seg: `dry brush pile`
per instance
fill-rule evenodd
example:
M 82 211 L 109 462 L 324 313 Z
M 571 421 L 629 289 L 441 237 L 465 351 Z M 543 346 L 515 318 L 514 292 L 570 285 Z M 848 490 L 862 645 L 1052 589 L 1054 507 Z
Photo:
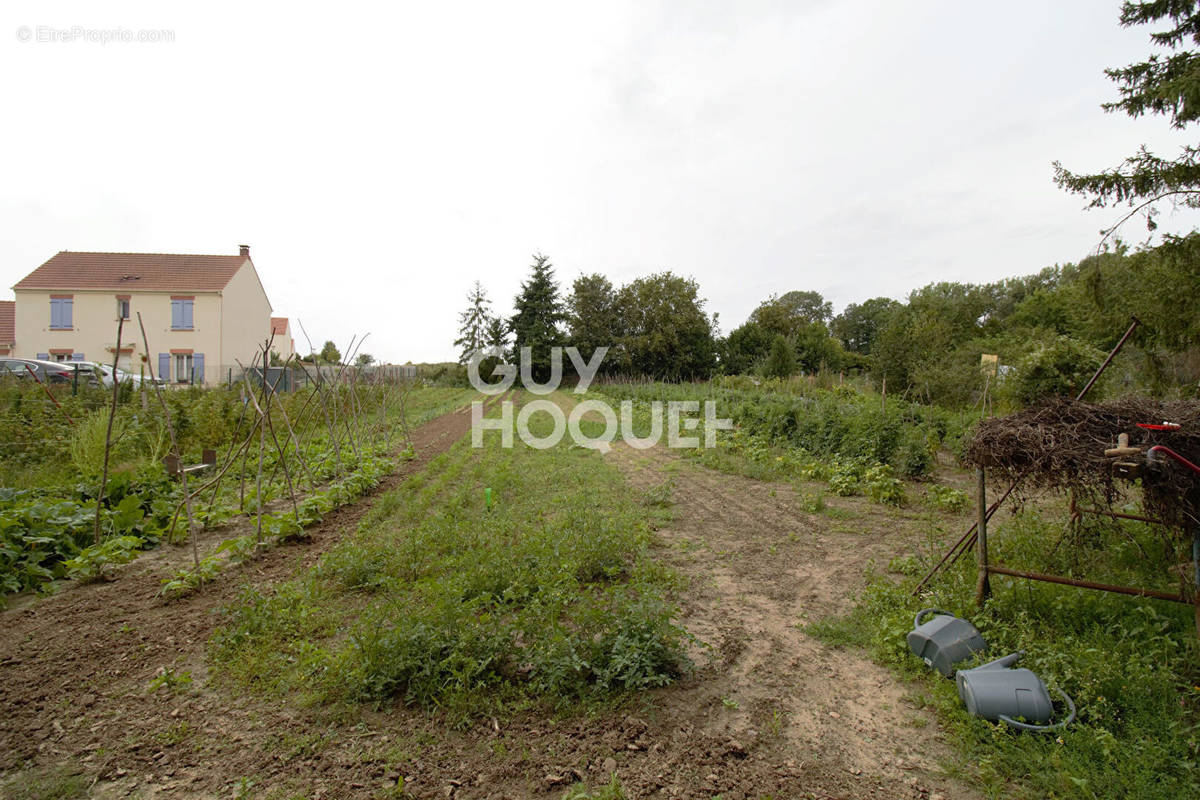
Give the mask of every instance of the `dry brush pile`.
M 1117 447 L 1119 434 L 1127 433 L 1130 445 L 1144 450 L 1161 444 L 1194 463 L 1200 463 L 1200 403 L 1188 401 L 1165 402 L 1147 398 L 1131 397 L 1098 404 L 1060 398 L 1006 417 L 980 421 L 965 452 L 968 461 L 994 472 L 999 472 L 1028 489 L 1070 490 L 1110 507 L 1120 495 L 1118 480 L 1113 474 L 1114 457 L 1105 456 L 1105 450 Z M 1150 515 L 1185 530 L 1200 523 L 1200 476 L 1175 460 L 1156 453 L 1140 476 L 1144 508 Z M 1146 430 L 1138 424 L 1160 424 L 1166 421 L 1180 426 L 1172 430 Z M 1133 456 L 1121 460 L 1145 460 L 1145 456 Z

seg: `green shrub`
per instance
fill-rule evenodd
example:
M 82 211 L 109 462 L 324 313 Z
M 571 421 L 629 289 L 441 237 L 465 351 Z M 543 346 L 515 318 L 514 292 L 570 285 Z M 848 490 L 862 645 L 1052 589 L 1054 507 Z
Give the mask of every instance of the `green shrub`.
M 862 462 L 849 460 L 835 462 L 829 480 L 830 489 L 836 495 L 845 497 L 862 494 L 863 487 L 862 483 L 866 470 Z
M 876 465 L 866 469 L 863 475 L 862 480 L 866 496 L 874 502 L 886 505 L 897 506 L 903 505 L 905 501 L 905 492 L 903 482 L 893 476 L 891 467 L 887 465 Z
M 1021 404 L 1029 404 L 1051 397 L 1073 395 L 1096 372 L 1105 355 L 1097 349 L 1083 342 L 1067 336 L 1060 336 L 1036 347 L 1017 366 L 1015 376 L 1008 378 L 1007 389 Z
M 930 484 L 927 488 L 923 500 L 926 506 L 950 513 L 959 513 L 965 510 L 970 502 L 970 498 L 965 492 L 937 484 Z

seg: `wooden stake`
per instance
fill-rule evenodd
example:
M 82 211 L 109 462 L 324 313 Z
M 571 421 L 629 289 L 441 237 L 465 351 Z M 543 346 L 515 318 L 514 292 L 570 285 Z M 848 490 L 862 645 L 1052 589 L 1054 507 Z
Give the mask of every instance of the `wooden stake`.
M 123 317 L 119 317 L 115 349 L 112 370 L 113 391 L 109 417 L 107 425 L 101 481 L 97 495 L 97 504 L 94 525 L 94 544 L 99 546 L 101 537 L 101 510 L 105 494 L 111 445 L 112 430 L 117 409 L 120 384 L 117 374 L 117 367 L 120 354 L 123 325 Z
M 988 519 L 986 496 L 985 470 L 980 466 L 977 470 L 977 501 L 978 505 L 977 540 L 978 564 L 979 568 L 975 599 L 977 605 L 981 605 L 991 594 L 988 565 L 987 525 Z
M 180 475 L 181 485 L 184 495 L 189 537 L 197 576 L 200 580 L 199 569 L 198 545 L 195 529 L 191 498 L 188 487 L 186 471 L 182 471 Z M 155 393 L 164 414 L 171 446 L 171 453 L 182 460 L 169 409 L 162 394 L 162 386 L 154 382 Z M 151 351 L 148 342 L 140 310 L 137 315 L 145 353 L 147 354 L 147 366 L 152 383 L 155 380 L 153 366 L 150 362 L 148 355 Z

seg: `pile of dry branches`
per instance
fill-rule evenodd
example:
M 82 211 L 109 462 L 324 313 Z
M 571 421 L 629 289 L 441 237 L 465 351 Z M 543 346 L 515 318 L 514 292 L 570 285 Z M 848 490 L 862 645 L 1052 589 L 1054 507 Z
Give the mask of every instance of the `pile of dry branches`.
M 1104 455 L 1105 450 L 1116 447 L 1119 433 L 1127 433 L 1130 445 L 1145 448 L 1162 444 L 1194 463 L 1200 464 L 1200 402 L 1164 402 L 1152 399 L 1132 397 L 1095 405 L 1063 398 L 1006 417 L 983 420 L 977 427 L 965 454 L 970 462 L 1021 480 L 1024 488 L 1069 489 L 1110 506 L 1118 495 L 1112 466 L 1115 459 Z M 1160 453 L 1148 464 L 1142 475 L 1143 504 L 1148 515 L 1189 530 L 1200 518 L 1200 475 Z M 1139 428 L 1138 423 L 1164 423 L 1179 423 L 1178 430 L 1156 431 Z M 1145 455 L 1124 457 L 1120 460 L 1146 462 Z

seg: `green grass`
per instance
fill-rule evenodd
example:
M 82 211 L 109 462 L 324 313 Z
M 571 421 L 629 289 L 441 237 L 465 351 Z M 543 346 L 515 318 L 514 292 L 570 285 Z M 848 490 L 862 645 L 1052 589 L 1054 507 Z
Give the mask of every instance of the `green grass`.
M 924 686 L 919 696 L 937 710 L 960 754 L 964 772 L 991 797 L 1186 798 L 1200 796 L 1200 660 L 1191 607 L 1067 587 L 992 577 L 994 595 L 981 610 L 974 607 L 974 560 L 966 557 L 919 598 L 910 596 L 917 576 L 925 572 L 927 557 L 897 559 L 888 567 L 905 577 L 876 573 L 850 616 L 809 625 L 809 630 L 831 643 L 865 647 L 877 659 Z M 952 682 L 931 674 L 908 650 L 904 638 L 918 609 L 932 605 L 968 616 L 988 641 L 994 658 L 1022 648 L 1027 654 L 1020 663 L 1073 697 L 1079 708 L 1078 722 L 1056 736 L 1017 733 L 966 715 Z M 1097 527 L 1055 548 L 1061 529 L 1058 518 L 1026 512 L 996 526 L 991 540 L 996 558 L 1010 566 L 1080 574 L 1096 580 L 1154 587 L 1170 584 L 1163 567 L 1176 556 L 1163 556 L 1163 542 L 1144 526 Z
M 650 558 L 651 530 L 670 514 L 653 498 L 630 492 L 620 473 L 595 452 L 565 444 L 546 450 L 500 447 L 498 435 L 489 435 L 477 451 L 466 437 L 395 490 L 379 497 L 356 531 L 305 572 L 271 592 L 246 590 L 212 640 L 212 654 L 220 669 L 242 683 L 275 692 L 299 691 L 317 701 L 386 703 L 395 700 L 463 715 L 494 713 L 539 702 L 556 704 L 665 684 L 685 670 L 684 632 L 671 622 L 675 609 L 667 598 L 675 578 Z M 485 510 L 483 488 L 493 489 L 493 509 Z
M 72 766 L 63 765 L 54 767 L 37 768 L 18 773 L 6 781 L 0 781 L 0 795 L 10 800 L 71 800 L 88 796 L 91 779 Z

